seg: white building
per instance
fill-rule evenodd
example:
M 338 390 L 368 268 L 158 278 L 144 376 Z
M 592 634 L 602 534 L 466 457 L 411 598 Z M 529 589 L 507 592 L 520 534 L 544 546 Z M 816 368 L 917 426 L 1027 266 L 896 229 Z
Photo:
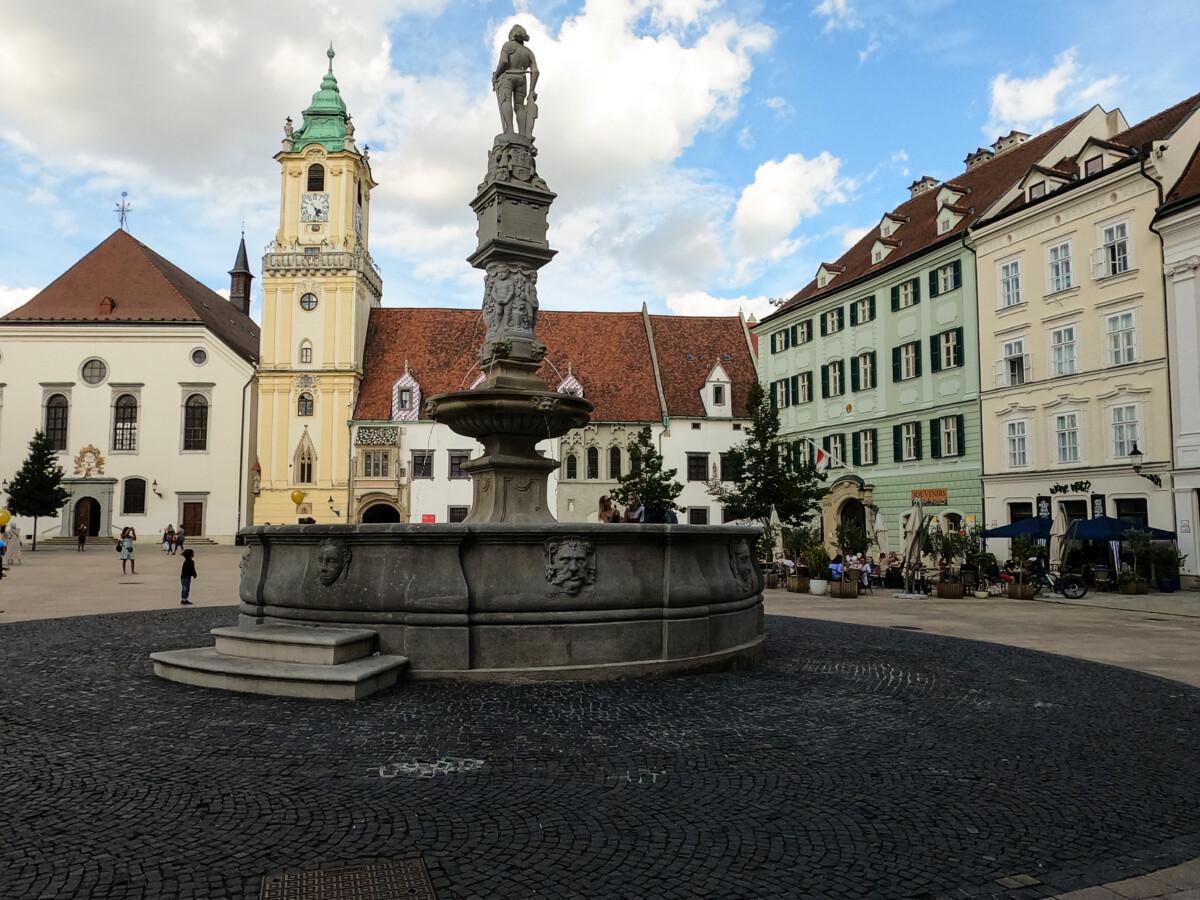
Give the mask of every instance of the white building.
M 742 318 L 651 316 L 645 311 L 629 313 L 543 312 L 537 329 L 549 352 L 540 372 L 549 386 L 564 392 L 580 392 L 596 406 L 590 424 L 557 440 L 541 442 L 540 451 L 563 462 L 549 482 L 550 500 L 560 521 L 596 521 L 599 497 L 611 492 L 629 464 L 626 446 L 642 428 L 650 426 L 668 467 L 674 467 L 685 488 L 678 502 L 687 510 L 681 520 L 698 524 L 723 522 L 722 511 L 708 495 L 704 482 L 721 473 L 721 454 L 743 439 L 742 427 L 749 421 L 746 399 L 756 371 L 752 339 Z M 318 497 L 315 506 L 328 505 L 335 516 L 352 509 L 352 521 L 461 521 L 472 501 L 472 483 L 460 464 L 482 451 L 477 443 L 423 417 L 423 399 L 442 392 L 470 388 L 480 380 L 476 356 L 484 331 L 478 310 L 381 307 L 371 312 L 364 357 L 364 375 L 353 421 L 352 497 Z
M 124 231 L 119 229 L 23 306 L 0 319 L 0 475 L 10 479 L 24 461 L 33 432 L 44 429 L 57 448 L 70 497 L 57 519 L 39 518 L 40 537 L 71 536 L 80 522 L 88 525 L 89 535 L 111 536 L 127 524 L 135 527 L 141 540 L 156 539 L 168 524 L 183 525 L 189 535 L 228 542 L 249 519 L 251 473 L 245 461 L 254 459 L 255 372 L 260 330 L 247 315 L 251 277 L 242 242 L 232 275 L 231 300 L 225 300 Z M 17 527 L 28 534 L 33 522 L 21 520 Z

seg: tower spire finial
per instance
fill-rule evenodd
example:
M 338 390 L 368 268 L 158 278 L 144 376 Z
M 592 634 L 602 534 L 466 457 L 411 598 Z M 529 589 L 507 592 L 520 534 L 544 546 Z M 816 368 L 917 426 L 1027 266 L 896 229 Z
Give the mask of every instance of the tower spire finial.
M 331 40 L 329 48 L 327 51 L 327 56 L 329 60 L 328 73 L 332 75 L 332 68 L 333 60 L 335 56 L 335 52 L 333 48 L 333 44 Z

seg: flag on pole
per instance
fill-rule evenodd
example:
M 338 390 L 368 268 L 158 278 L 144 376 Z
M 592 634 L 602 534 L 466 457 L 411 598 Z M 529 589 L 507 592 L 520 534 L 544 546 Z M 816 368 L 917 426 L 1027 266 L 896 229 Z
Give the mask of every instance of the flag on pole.
M 825 471 L 829 468 L 831 461 L 831 456 L 822 449 L 816 447 L 814 461 L 814 466 L 817 472 Z

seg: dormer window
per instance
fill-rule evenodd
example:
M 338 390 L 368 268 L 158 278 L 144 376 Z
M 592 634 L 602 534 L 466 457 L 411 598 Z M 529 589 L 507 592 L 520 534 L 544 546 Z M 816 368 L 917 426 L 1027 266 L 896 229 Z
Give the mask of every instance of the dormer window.
M 822 288 L 826 286 L 827 282 L 827 278 L 823 275 L 819 275 L 817 280 L 818 286 Z
M 1084 164 L 1084 170 L 1085 178 L 1097 174 L 1103 170 L 1103 155 L 1099 154 L 1086 160 Z
M 1046 192 L 1046 183 L 1043 181 L 1030 185 L 1028 193 L 1030 201 L 1044 196 Z
M 420 386 L 410 371 L 406 361 L 404 374 L 394 383 L 392 390 L 391 417 L 393 421 L 417 421 L 422 398 Z
M 872 255 L 872 264 L 881 262 L 883 258 L 883 252 L 879 249 L 874 249 Z
M 574 374 L 572 365 L 569 363 L 567 369 L 567 376 L 557 385 L 556 392 L 579 397 L 584 397 L 584 389 L 582 384 Z
M 938 222 L 938 234 L 943 234 L 949 231 L 952 226 L 952 220 L 948 217 L 942 217 Z
M 713 386 L 713 406 L 725 406 L 725 385 L 717 384 Z
M 396 406 L 398 410 L 408 410 L 412 408 L 412 392 L 411 388 L 401 388 L 398 393 Z

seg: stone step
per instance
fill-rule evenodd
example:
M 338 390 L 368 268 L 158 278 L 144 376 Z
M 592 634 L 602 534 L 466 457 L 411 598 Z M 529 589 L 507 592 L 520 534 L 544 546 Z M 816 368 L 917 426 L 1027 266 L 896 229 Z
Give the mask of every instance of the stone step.
M 216 650 L 223 655 L 282 662 L 332 666 L 369 656 L 375 648 L 377 636 L 375 630 L 291 625 L 218 626 L 209 632 L 216 638 Z
M 151 654 L 155 675 L 179 683 L 231 691 L 300 698 L 332 700 L 352 700 L 361 699 L 393 685 L 408 662 L 406 657 L 385 655 L 368 657 L 336 665 L 317 665 L 245 658 L 218 653 L 215 647 L 155 652 Z

